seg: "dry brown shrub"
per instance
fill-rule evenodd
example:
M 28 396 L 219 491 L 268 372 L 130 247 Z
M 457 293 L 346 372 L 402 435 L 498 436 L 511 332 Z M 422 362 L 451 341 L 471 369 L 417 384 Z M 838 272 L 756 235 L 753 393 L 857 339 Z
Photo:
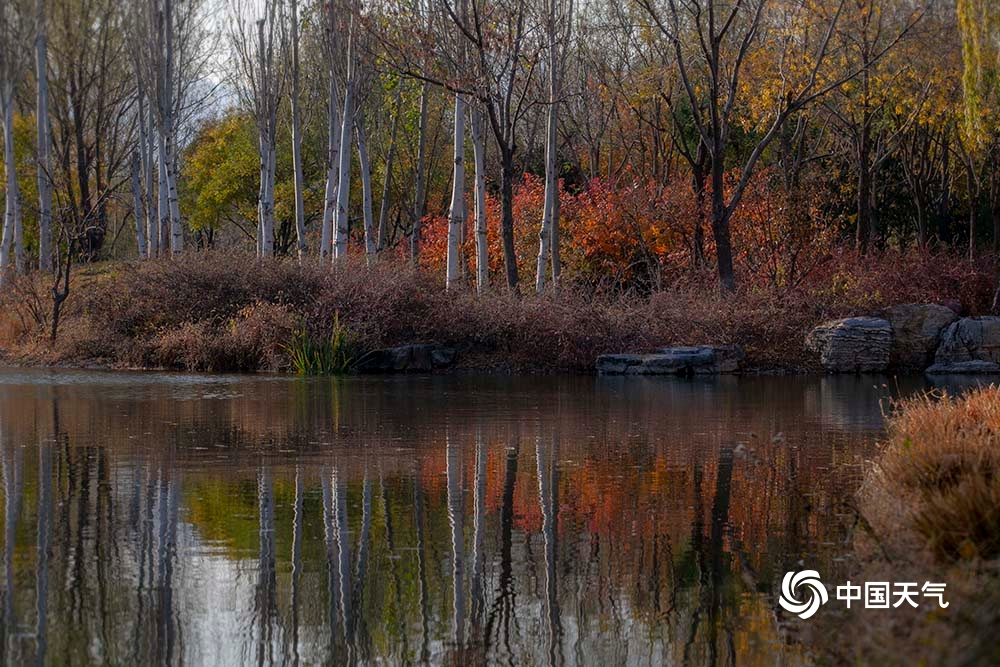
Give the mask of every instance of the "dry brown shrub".
M 888 539 L 920 544 L 940 561 L 990 559 L 1000 556 L 1000 387 L 991 386 L 972 390 L 963 396 L 924 396 L 898 403 L 889 421 L 887 441 L 866 487 L 864 510 L 870 520 Z

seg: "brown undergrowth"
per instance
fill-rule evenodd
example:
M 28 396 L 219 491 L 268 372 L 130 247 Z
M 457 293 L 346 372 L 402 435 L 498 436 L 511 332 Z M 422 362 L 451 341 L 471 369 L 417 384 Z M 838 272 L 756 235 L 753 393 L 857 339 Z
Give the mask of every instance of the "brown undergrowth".
M 583 286 L 565 284 L 558 295 L 512 297 L 500 286 L 479 297 L 470 291 L 446 292 L 440 279 L 400 261 L 383 261 L 370 268 L 354 257 L 336 268 L 314 260 L 300 264 L 288 259 L 259 260 L 242 254 L 194 251 L 174 260 L 87 265 L 76 271 L 55 346 L 48 341 L 49 280 L 38 274 L 10 280 L 0 295 L 0 349 L 10 362 L 34 364 L 81 365 L 223 371 L 288 370 L 287 343 L 304 331 L 318 340 L 329 337 L 338 319 L 365 348 L 429 341 L 459 347 L 462 367 L 474 369 L 543 372 L 592 370 L 595 358 L 601 353 L 648 350 L 674 344 L 739 344 L 745 348 L 751 366 L 758 369 L 803 369 L 812 363 L 802 346 L 809 328 L 827 318 L 867 313 L 890 303 L 906 301 L 960 302 L 967 312 L 982 312 L 992 296 L 992 272 L 985 267 L 965 264 L 949 256 L 896 256 L 884 261 L 841 253 L 833 256 L 806 281 L 792 288 L 745 285 L 738 294 L 722 296 L 711 274 L 697 272 L 678 281 L 673 288 L 650 295 L 596 292 Z
M 941 609 L 935 601 L 922 598 L 916 610 L 905 605 L 887 610 L 857 609 L 849 611 L 832 606 L 833 613 L 825 617 L 818 651 L 834 664 L 930 664 L 973 665 L 1000 664 L 1000 651 L 993 635 L 1000 624 L 1000 388 L 990 385 L 956 397 L 945 394 L 920 396 L 893 405 L 888 421 L 887 437 L 858 494 L 859 531 L 853 543 L 859 561 L 853 578 L 857 581 L 916 582 L 920 587 L 926 581 L 946 583 L 947 608 Z

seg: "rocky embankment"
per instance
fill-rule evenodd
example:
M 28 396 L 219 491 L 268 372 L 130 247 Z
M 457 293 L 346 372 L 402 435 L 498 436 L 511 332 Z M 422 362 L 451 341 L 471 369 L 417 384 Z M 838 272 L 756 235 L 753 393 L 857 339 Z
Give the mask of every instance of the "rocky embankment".
M 815 327 L 806 337 L 805 344 L 820 366 L 828 373 L 924 372 L 933 375 L 962 374 L 1000 374 L 1000 317 L 960 317 L 953 307 L 931 303 L 896 304 L 872 316 L 859 316 L 827 321 Z M 615 375 L 673 375 L 686 376 L 737 373 L 743 371 L 747 356 L 737 345 L 663 348 L 649 353 L 616 354 L 604 355 L 596 360 L 598 374 Z

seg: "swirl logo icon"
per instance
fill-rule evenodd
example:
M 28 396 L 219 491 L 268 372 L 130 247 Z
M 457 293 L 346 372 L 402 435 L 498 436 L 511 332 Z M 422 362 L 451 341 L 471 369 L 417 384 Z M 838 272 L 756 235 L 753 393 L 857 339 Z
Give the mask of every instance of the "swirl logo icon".
M 779 603 L 784 610 L 797 614 L 801 619 L 807 619 L 813 616 L 820 607 L 828 601 L 828 593 L 819 576 L 818 572 L 814 570 L 805 570 L 800 572 L 787 572 L 783 578 Z M 800 586 L 809 591 L 806 599 L 800 600 L 796 595 Z

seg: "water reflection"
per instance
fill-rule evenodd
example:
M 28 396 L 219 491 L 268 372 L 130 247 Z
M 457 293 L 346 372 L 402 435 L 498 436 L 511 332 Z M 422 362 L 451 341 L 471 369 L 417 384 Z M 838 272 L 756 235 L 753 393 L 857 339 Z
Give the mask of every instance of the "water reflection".
M 842 507 L 881 423 L 879 399 L 912 386 L 894 384 L 892 389 L 858 378 L 779 378 L 673 381 L 578 378 L 431 378 L 324 380 L 19 372 L 0 374 L 0 454 L 4 507 L 2 639 L 4 662 L 48 664 L 358 664 L 372 662 L 470 664 L 806 664 L 810 658 L 788 634 L 773 594 L 783 572 L 800 561 L 835 573 L 850 520 Z

